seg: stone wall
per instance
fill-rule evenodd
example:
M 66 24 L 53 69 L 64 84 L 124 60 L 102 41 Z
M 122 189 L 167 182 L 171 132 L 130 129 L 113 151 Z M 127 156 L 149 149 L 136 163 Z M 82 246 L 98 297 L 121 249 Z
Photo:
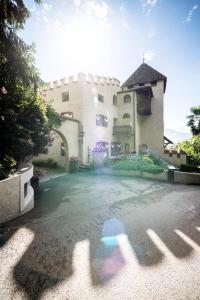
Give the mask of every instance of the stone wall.
M 191 173 L 175 171 L 174 174 L 174 181 L 175 183 L 188 184 L 195 184 L 200 185 L 200 174 L 196 173 Z

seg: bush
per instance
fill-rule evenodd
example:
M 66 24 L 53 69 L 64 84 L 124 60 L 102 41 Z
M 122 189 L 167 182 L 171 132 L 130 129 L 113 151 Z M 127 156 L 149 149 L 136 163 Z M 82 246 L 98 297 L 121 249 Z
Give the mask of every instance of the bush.
M 180 167 L 180 171 L 185 172 L 189 172 L 189 173 L 193 172 L 200 173 L 200 169 L 197 167 L 191 166 L 193 165 L 185 164 L 181 164 Z
M 8 177 L 10 173 L 11 175 L 12 173 L 15 169 L 14 168 L 16 165 L 16 161 L 11 157 L 7 155 L 5 155 L 5 157 L 0 163 L 0 180 L 2 180 Z
M 164 169 L 162 166 L 154 164 L 153 160 L 148 156 L 146 155 L 143 156 L 137 155 L 136 156 L 130 157 L 127 159 L 116 162 L 113 164 L 112 168 L 116 170 L 135 170 L 147 172 L 156 174 L 164 171 Z
M 90 169 L 93 170 L 97 169 L 98 167 L 98 166 L 95 161 L 90 161 L 89 166 Z
M 160 165 L 160 159 L 151 154 L 150 153 L 149 158 L 151 158 L 151 159 L 155 165 Z
M 33 161 L 33 165 L 37 167 L 41 167 L 52 168 L 57 168 L 58 166 L 56 161 L 50 158 L 46 160 L 39 160 Z

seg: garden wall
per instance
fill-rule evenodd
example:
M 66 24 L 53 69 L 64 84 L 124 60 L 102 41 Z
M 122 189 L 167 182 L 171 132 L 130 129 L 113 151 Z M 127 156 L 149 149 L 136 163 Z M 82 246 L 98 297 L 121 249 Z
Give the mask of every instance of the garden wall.
M 191 173 L 175 171 L 174 174 L 174 181 L 175 183 L 188 184 L 196 184 L 200 185 L 200 174 L 195 173 Z
M 164 171 L 158 174 L 154 174 L 145 172 L 130 170 L 114 170 L 107 168 L 103 168 L 101 172 L 102 174 L 111 175 L 128 176 L 133 176 L 137 177 L 153 179 L 157 180 L 168 181 L 168 171 L 164 170 Z
M 156 174 L 138 171 L 124 170 L 114 170 L 107 168 L 102 168 L 100 172 L 102 174 L 108 175 L 112 175 L 136 177 L 147 178 L 155 180 L 168 181 L 172 183 L 189 184 L 196 184 L 200 185 L 200 174 L 194 173 L 188 173 L 184 172 L 174 171 L 174 175 L 172 180 L 169 179 L 169 174 L 168 170 L 164 170 L 163 172 Z
M 182 151 L 178 152 L 174 150 L 172 151 L 168 150 L 164 150 L 164 155 L 163 159 L 168 162 L 170 162 L 173 166 L 180 167 L 181 164 L 186 164 L 186 153 Z
M 34 194 L 32 186 L 30 184 L 30 180 L 33 175 L 33 166 L 30 166 L 23 169 L 18 173 L 10 178 L 0 181 L 0 223 L 4 223 L 28 211 L 34 207 Z

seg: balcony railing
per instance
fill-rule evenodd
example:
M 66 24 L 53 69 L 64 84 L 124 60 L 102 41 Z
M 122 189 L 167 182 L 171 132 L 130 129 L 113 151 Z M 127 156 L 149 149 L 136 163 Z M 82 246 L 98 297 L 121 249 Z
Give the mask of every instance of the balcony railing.
M 113 126 L 113 135 L 131 135 L 132 131 L 132 130 L 131 126 L 127 125 L 122 125 L 124 126 Z

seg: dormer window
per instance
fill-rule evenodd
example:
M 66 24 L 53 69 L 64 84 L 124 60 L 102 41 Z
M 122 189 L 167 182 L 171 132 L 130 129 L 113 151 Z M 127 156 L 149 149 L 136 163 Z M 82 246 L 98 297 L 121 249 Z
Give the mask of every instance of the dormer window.
M 125 95 L 124 98 L 124 103 L 131 103 L 131 96 L 129 95 Z

